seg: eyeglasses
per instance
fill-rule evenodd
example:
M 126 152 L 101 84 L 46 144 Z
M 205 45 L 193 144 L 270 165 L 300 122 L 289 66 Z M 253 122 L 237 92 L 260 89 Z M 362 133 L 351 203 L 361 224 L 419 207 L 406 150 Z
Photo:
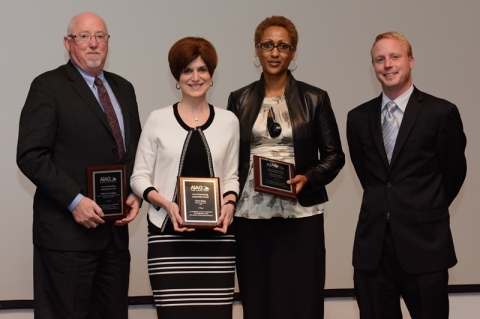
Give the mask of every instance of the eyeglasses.
M 273 139 L 281 135 L 282 129 L 281 125 L 275 120 L 275 115 L 272 108 L 270 108 L 267 120 L 267 129 L 269 133 L 269 134 Z
M 294 48 L 295 47 L 288 44 L 282 43 L 277 44 L 279 45 L 275 45 L 271 42 L 265 42 L 263 43 L 258 43 L 257 46 L 263 51 L 273 51 L 274 48 L 277 48 L 278 51 L 284 53 L 286 53 L 292 51 Z
M 73 35 L 68 35 L 68 37 L 75 38 L 80 42 L 82 43 L 86 43 L 90 42 L 91 38 L 94 37 L 98 41 L 96 42 L 105 43 L 109 40 L 110 36 L 110 35 L 103 33 L 99 33 L 92 35 L 89 33 L 79 33 L 81 34 Z

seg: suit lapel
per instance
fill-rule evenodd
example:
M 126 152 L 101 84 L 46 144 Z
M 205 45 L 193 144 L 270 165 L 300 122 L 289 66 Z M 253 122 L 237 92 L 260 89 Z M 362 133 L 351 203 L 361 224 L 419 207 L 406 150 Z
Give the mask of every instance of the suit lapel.
M 100 120 L 113 137 L 113 133 L 112 133 L 106 116 L 95 96 L 89 87 L 80 73 L 70 61 L 65 66 L 67 75 L 72 84 L 73 89 L 77 92 L 80 97 L 91 110 Z
M 423 107 L 420 102 L 423 98 L 422 93 L 418 89 L 414 88 L 406 107 L 395 145 L 390 166 L 394 164 L 396 159 L 401 151 L 415 123 L 419 113 Z
M 373 139 L 376 145 L 384 163 L 388 168 L 389 165 L 383 141 L 381 122 L 382 96 L 381 94 L 380 96 L 373 100 L 370 106 L 369 113 L 369 120 L 370 128 L 372 132 Z

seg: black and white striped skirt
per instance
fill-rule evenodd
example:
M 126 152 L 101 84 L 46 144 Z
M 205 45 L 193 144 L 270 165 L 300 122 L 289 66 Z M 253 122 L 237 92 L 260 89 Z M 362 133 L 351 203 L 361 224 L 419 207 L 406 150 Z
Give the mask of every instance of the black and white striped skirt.
M 170 318 L 180 319 L 185 318 L 214 318 L 218 319 L 232 318 L 232 307 L 234 291 L 235 261 L 235 239 L 232 233 L 223 234 L 212 230 L 199 229 L 191 233 L 179 233 L 174 231 L 171 222 L 169 221 L 163 234 L 154 226 L 149 224 L 148 251 L 148 270 L 158 317 L 163 319 Z

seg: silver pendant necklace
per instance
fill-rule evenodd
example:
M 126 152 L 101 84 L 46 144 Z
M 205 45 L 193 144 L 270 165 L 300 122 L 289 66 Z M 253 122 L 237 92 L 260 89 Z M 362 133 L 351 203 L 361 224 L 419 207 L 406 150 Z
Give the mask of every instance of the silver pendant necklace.
M 199 121 L 199 117 L 204 113 L 205 113 L 206 110 L 210 108 L 208 107 L 206 108 L 201 112 L 197 114 L 196 115 L 189 112 L 183 109 L 180 110 L 190 115 L 194 118 L 194 120 L 198 122 Z

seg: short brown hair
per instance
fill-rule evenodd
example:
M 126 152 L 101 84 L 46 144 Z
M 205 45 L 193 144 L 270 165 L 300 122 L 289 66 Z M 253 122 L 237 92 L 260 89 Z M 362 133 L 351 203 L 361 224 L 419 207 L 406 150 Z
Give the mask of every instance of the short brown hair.
M 371 49 L 371 54 L 372 56 L 373 49 L 377 42 L 383 39 L 395 39 L 401 41 L 404 45 L 407 52 L 408 57 L 411 57 L 413 53 L 412 54 L 412 49 L 411 45 L 407 39 L 406 38 L 406 37 L 399 33 L 394 31 L 390 31 L 377 35 Z
M 213 45 L 206 39 L 198 37 L 186 37 L 177 41 L 171 48 L 168 55 L 168 59 L 171 72 L 174 78 L 178 81 L 183 70 L 195 59 L 200 56 L 207 66 L 210 76 L 212 76 L 217 65 L 218 59 L 216 51 Z
M 298 33 L 296 28 L 292 21 L 285 17 L 281 16 L 271 16 L 263 20 L 257 27 L 255 31 L 254 40 L 255 44 L 259 43 L 263 34 L 266 29 L 270 27 L 277 26 L 282 27 L 286 29 L 289 35 L 291 41 L 291 45 L 296 49 L 298 42 Z

